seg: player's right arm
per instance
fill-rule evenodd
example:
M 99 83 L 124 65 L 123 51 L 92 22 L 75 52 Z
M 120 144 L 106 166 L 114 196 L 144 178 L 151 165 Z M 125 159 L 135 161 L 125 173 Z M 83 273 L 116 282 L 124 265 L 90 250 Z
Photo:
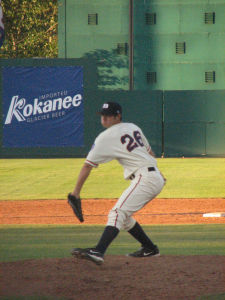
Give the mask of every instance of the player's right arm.
M 91 149 L 86 158 L 86 163 L 91 165 L 92 167 L 96 168 L 100 164 L 106 163 L 114 159 L 113 149 L 110 136 L 105 134 L 105 132 L 103 132 L 97 137 Z
M 83 186 L 89 175 L 90 174 L 93 167 L 95 168 L 98 167 L 98 164 L 107 162 L 113 159 L 107 155 L 109 151 L 108 150 L 108 142 L 104 143 L 104 139 L 102 139 L 102 135 L 100 134 L 96 139 L 94 144 L 86 159 L 86 160 L 79 174 L 76 185 L 72 194 L 78 198 L 80 197 L 80 193 Z
M 72 193 L 75 197 L 80 198 L 80 193 L 82 188 L 90 173 L 92 169 L 92 166 L 90 164 L 84 163 L 83 167 L 81 169 L 77 180 L 76 185 L 73 192 Z

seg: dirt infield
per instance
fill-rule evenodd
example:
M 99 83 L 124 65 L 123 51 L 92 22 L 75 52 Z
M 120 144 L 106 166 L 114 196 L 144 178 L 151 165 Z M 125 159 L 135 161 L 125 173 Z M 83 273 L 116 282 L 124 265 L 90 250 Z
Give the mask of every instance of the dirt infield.
M 225 223 L 225 217 L 215 218 L 207 218 L 203 217 L 203 213 L 218 212 L 225 212 L 225 199 L 220 198 L 218 199 L 154 199 L 139 212 L 135 216 L 136 220 L 143 224 L 206 224 Z M 75 218 L 71 209 L 65 200 L 36 200 L 34 201 L 0 201 L 0 209 L 1 213 L 0 218 L 0 224 L 79 224 L 79 221 Z M 116 201 L 115 199 L 83 199 L 82 203 L 85 222 L 82 224 L 104 224 L 107 220 L 107 215 L 109 211 L 113 206 Z
M 0 296 L 11 296 L 13 300 L 15 296 L 33 296 L 45 296 L 55 300 L 57 296 L 67 300 L 117 300 L 152 300 L 180 300 L 187 299 L 194 300 L 198 297 L 204 295 L 225 293 L 224 281 L 225 271 L 225 256 L 163 256 L 152 258 L 145 258 L 137 259 L 124 256 L 105 256 L 105 263 L 100 267 L 90 262 L 73 258 L 32 260 L 4 263 L 0 263 L 0 277 L 1 283 Z M 225 223 L 225 218 L 203 218 L 203 213 L 225 211 L 225 199 L 155 199 L 134 216 L 141 224 L 206 224 Z M 40 201 L 0 201 L 0 224 L 79 224 L 65 200 L 44 200 Z M 116 200 L 93 199 L 83 200 L 83 208 L 85 220 L 84 224 L 105 224 L 108 212 Z
M 69 300 L 134 300 L 176 300 L 191 299 L 195 300 L 198 296 L 210 294 L 218 294 L 225 291 L 224 286 L 223 267 L 225 263 L 225 257 L 199 256 L 163 256 L 155 258 L 132 259 L 132 258 L 117 256 L 107 256 L 103 266 L 97 266 L 90 262 L 76 260 L 72 258 L 56 259 L 34 260 L 21 261 L 13 263 L 0 263 L 0 267 L 2 271 L 1 286 L 0 295 L 15 296 L 15 295 L 40 296 L 51 296 L 53 300 L 57 297 L 64 297 Z

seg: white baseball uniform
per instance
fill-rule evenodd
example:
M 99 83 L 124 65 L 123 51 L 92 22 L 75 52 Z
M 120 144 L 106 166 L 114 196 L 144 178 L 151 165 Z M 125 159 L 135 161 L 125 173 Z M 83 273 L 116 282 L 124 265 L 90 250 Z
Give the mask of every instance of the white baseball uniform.
M 133 123 L 125 123 L 121 122 L 110 127 L 98 135 L 86 159 L 86 163 L 96 168 L 98 164 L 105 163 L 115 159 L 124 167 L 124 179 L 132 179 L 130 185 L 123 193 L 115 205 L 109 213 L 107 225 L 116 227 L 120 230 L 121 229 L 130 230 L 134 225 L 136 221 L 132 217 L 133 214 L 139 210 L 151 200 L 157 196 L 161 191 L 164 185 L 164 180 L 157 167 L 156 159 L 148 153 L 151 148 L 141 129 Z

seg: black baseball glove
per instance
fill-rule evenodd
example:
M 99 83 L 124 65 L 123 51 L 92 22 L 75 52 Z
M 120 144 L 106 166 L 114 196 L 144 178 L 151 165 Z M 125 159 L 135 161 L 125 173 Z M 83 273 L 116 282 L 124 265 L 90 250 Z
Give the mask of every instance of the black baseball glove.
M 81 223 L 82 222 L 84 221 L 83 216 L 81 205 L 81 200 L 80 198 L 76 198 L 75 196 L 70 193 L 69 192 L 67 199 L 68 197 L 68 202 L 69 204 L 72 208 L 74 213 Z

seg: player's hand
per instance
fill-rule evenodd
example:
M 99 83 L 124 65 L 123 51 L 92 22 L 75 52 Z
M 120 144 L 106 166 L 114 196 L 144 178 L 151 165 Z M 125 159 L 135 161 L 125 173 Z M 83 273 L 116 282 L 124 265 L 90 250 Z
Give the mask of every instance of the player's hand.
M 68 203 L 71 207 L 75 215 L 79 220 L 81 222 L 85 221 L 84 220 L 82 210 L 81 201 L 80 197 L 77 197 L 73 195 L 70 192 L 67 197 L 68 201 Z
M 80 198 L 80 193 L 78 193 L 74 191 L 70 193 L 71 195 L 77 198 Z

